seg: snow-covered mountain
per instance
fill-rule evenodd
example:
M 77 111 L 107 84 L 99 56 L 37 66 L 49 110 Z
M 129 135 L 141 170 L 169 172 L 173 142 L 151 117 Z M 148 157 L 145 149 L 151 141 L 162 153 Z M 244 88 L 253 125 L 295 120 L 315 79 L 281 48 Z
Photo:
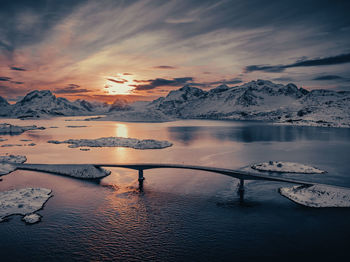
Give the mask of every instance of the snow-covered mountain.
M 11 107 L 9 103 L 8 103 L 6 99 L 0 96 L 0 116 L 6 116 L 10 113 L 10 109 Z
M 293 84 L 276 84 L 270 81 L 262 80 L 257 80 L 238 86 L 230 87 L 226 85 L 221 85 L 208 91 L 187 85 L 177 90 L 169 92 L 168 96 L 159 98 L 153 101 L 141 108 L 131 108 L 128 113 L 123 112 L 123 120 L 129 116 L 131 119 L 139 113 L 141 115 L 148 111 L 148 115 L 163 116 L 158 120 L 163 121 L 165 116 L 172 119 L 178 118 L 183 119 L 197 118 L 206 119 L 260 120 L 280 122 L 288 124 L 305 125 L 330 126 L 337 126 L 350 127 L 350 92 L 339 92 L 327 90 L 318 90 L 308 91 Z M 119 119 L 122 113 L 114 113 L 114 115 L 109 115 L 107 119 Z M 150 121 L 156 121 L 156 119 L 147 119 Z
M 102 120 L 139 121 L 145 122 L 166 121 L 177 119 L 223 119 L 272 121 L 286 124 L 301 125 L 329 126 L 350 127 L 350 92 L 325 90 L 316 90 L 308 91 L 293 84 L 283 85 L 264 80 L 257 80 L 238 86 L 230 87 L 226 85 L 221 85 L 208 91 L 187 85 L 177 90 L 169 92 L 167 96 L 159 98 L 150 102 L 139 102 L 129 103 L 125 100 L 118 100 L 111 106 L 100 103 L 93 103 L 82 100 L 70 101 L 64 98 L 57 98 L 49 91 L 32 91 L 14 105 L 10 105 L 6 100 L 0 97 L 0 116 L 20 117 L 61 116 L 108 114 Z
M 5 116 L 23 118 L 27 118 L 49 116 L 64 116 L 85 115 L 89 115 L 107 112 L 108 108 L 104 107 L 101 105 L 95 105 L 91 103 L 84 100 L 77 100 L 72 102 L 64 98 L 54 96 L 49 90 L 44 90 L 40 91 L 36 90 L 27 94 L 24 98 L 13 105 L 7 105 L 8 110 L 6 114 L 2 114 Z

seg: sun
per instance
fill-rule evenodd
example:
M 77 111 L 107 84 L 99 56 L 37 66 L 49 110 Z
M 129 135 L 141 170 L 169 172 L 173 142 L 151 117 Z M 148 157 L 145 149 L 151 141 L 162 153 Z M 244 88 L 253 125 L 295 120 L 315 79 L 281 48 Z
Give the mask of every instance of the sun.
M 132 75 L 118 74 L 116 76 L 106 77 L 105 87 L 110 95 L 126 95 L 131 94 L 133 89 L 136 88 L 133 86 L 137 83 L 134 80 Z

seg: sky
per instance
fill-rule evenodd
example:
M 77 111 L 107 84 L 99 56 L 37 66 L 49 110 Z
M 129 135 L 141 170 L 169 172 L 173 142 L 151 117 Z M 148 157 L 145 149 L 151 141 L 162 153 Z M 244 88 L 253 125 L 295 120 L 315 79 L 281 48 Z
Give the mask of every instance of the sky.
M 151 100 L 187 84 L 207 90 L 222 84 L 233 86 L 257 79 L 264 79 L 285 84 L 291 82 L 308 89 L 350 90 L 350 15 L 350 1 L 342 0 L 325 1 L 295 0 L 220 0 L 174 0 L 170 1 L 156 0 L 101 0 L 97 1 L 75 0 L 37 0 L 33 1 L 15 0 L 1 0 L 0 19 L 0 95 L 11 101 L 16 101 L 32 90 L 50 90 L 56 95 L 72 99 L 84 99 L 110 102 L 121 96 L 133 100 Z

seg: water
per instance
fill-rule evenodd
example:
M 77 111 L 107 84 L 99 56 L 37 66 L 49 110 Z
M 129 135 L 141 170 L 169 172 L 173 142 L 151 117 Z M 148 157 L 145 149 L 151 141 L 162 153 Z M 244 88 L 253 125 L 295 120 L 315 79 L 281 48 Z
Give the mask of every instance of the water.
M 137 173 L 131 170 L 115 168 L 110 176 L 103 179 L 100 183 L 83 181 L 67 177 L 31 171 L 17 171 L 1 178 L 0 191 L 24 187 L 47 187 L 53 190 L 53 196 L 39 213 L 44 216 L 41 223 L 29 226 L 24 224 L 17 215 L 0 224 L 0 261 L 148 261 L 251 261 L 271 259 L 295 260 L 318 259 L 323 260 L 346 259 L 349 253 L 347 249 L 350 238 L 350 209 L 313 209 L 300 206 L 279 195 L 277 189 L 286 185 L 269 182 L 246 182 L 245 202 L 241 205 L 237 193 L 237 181 L 218 174 L 186 170 L 163 169 L 145 171 L 145 190 L 142 194 L 137 191 Z M 325 175 L 286 175 L 290 177 L 350 187 L 349 163 L 350 147 L 350 129 L 279 126 L 254 122 L 208 121 L 193 120 L 151 124 L 139 123 L 64 121 L 76 118 L 59 118 L 52 120 L 26 121 L 5 119 L 1 122 L 24 125 L 58 126 L 44 130 L 29 131 L 17 136 L 1 136 L 10 140 L 0 143 L 27 144 L 33 142 L 37 144 L 34 148 L 29 146 L 0 148 L 1 153 L 26 154 L 29 163 L 122 163 L 142 162 L 205 165 L 237 169 L 254 163 L 271 160 L 291 161 L 309 164 L 328 171 Z M 89 151 L 68 148 L 66 144 L 55 145 L 46 143 L 51 139 L 60 140 L 72 138 L 96 138 L 105 136 L 119 136 L 168 140 L 174 143 L 174 147 L 158 150 L 138 150 L 127 148 L 93 148 Z M 67 125 L 88 125 L 81 128 L 68 128 Z M 20 139 L 30 139 L 34 141 L 24 142 Z

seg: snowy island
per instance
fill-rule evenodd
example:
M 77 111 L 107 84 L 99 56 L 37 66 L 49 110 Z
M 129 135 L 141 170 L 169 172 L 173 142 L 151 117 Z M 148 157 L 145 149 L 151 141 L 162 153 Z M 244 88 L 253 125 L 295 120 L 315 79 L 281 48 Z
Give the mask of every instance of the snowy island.
M 48 143 L 59 144 L 65 143 L 71 145 L 67 146 L 71 148 L 84 147 L 127 147 L 137 149 L 161 149 L 172 146 L 172 143 L 167 141 L 161 141 L 157 140 L 149 139 L 140 140 L 135 138 L 113 137 L 102 137 L 104 138 L 92 139 L 71 139 L 63 141 L 50 140 Z
M 284 173 L 294 173 L 313 174 L 321 174 L 326 172 L 317 168 L 298 163 L 289 162 L 275 161 L 268 161 L 270 162 L 265 162 L 257 164 L 252 165 L 251 167 L 256 170 L 263 171 L 273 172 Z
M 22 189 L 16 189 L 3 192 L 0 192 L 0 222 L 3 222 L 8 217 L 12 215 L 22 215 L 25 222 L 31 224 L 39 222 L 41 217 L 40 215 L 33 213 L 41 209 L 51 196 L 51 190 L 44 188 L 24 188 Z

